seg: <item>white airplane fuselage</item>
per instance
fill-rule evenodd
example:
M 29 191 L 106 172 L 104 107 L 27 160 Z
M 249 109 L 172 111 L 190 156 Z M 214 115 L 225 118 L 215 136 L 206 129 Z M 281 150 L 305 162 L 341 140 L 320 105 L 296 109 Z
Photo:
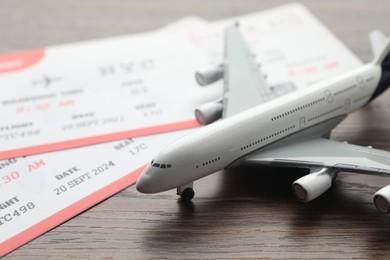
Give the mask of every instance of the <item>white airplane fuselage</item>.
M 300 90 L 273 100 L 228 118 L 216 122 L 180 139 L 160 152 L 151 163 L 146 166 L 137 183 L 137 189 L 144 193 L 154 193 L 172 189 L 182 186 L 225 168 L 238 159 L 254 151 L 262 148 L 294 134 L 335 118 L 340 118 L 366 105 L 371 99 L 381 79 L 382 70 L 380 66 L 373 63 L 369 63 L 351 72 L 332 79 L 315 84 L 305 89 Z M 318 133 L 319 136 L 331 131 L 335 124 L 328 125 L 324 124 Z

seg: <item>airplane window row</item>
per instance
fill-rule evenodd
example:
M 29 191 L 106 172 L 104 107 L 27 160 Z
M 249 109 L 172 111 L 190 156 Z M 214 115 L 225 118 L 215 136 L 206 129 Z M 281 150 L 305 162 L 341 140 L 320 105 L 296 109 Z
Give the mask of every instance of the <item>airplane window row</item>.
M 336 108 L 328 111 L 319 115 L 315 116 L 316 117 L 310 118 L 309 117 L 308 122 L 310 122 L 319 118 L 325 116 L 338 110 L 342 109 L 342 106 L 340 106 Z
M 335 92 L 334 94 L 335 96 L 345 92 L 351 90 L 356 87 L 358 86 L 355 84 L 351 86 L 341 90 Z
M 203 166 L 207 166 L 205 165 L 211 164 L 220 160 L 222 159 L 220 157 L 216 157 L 218 158 L 215 158 L 207 162 L 205 162 L 201 165 Z M 199 168 L 199 165 L 196 165 L 196 168 Z
M 372 96 L 371 92 L 370 94 L 363 96 L 354 100 L 354 103 L 356 103 L 366 99 L 367 98 Z
M 153 159 L 151 163 L 151 164 L 153 167 L 162 168 L 171 168 L 172 166 L 171 164 L 167 164 L 155 163 Z
M 241 151 L 242 151 L 260 143 L 276 136 L 291 130 L 295 128 L 295 125 L 293 125 L 289 127 L 280 131 L 274 133 L 270 135 L 256 141 L 250 144 L 243 147 L 241 147 Z
M 325 101 L 325 98 L 321 98 L 316 100 L 305 104 L 301 106 L 295 108 L 291 110 L 279 115 L 272 118 L 271 117 L 271 121 L 273 121 L 281 118 L 304 109 L 321 102 Z

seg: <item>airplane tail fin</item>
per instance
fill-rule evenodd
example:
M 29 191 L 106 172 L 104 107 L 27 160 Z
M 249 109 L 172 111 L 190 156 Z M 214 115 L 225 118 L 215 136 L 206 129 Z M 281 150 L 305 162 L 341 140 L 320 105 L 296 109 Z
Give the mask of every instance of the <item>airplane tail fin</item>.
M 378 65 L 382 65 L 381 64 L 390 62 L 390 56 L 389 58 L 390 50 L 390 36 L 389 38 L 382 32 L 378 30 L 373 30 L 369 35 L 370 42 L 371 46 L 374 56 L 374 60 L 373 62 Z
M 369 101 L 370 102 L 390 87 L 390 38 L 386 38 L 384 34 L 378 31 L 375 31 L 370 34 L 371 47 L 372 46 L 375 57 L 374 56 L 373 64 L 381 67 L 381 73 L 380 80 L 374 92 Z

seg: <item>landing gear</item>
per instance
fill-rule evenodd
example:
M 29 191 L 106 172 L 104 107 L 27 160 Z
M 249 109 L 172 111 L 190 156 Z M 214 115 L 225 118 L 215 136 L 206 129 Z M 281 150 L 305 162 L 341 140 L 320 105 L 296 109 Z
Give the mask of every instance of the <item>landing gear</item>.
M 193 189 L 193 182 L 190 183 L 186 185 L 182 186 L 181 186 L 177 188 L 177 194 L 180 195 L 182 200 L 187 201 L 191 201 L 193 198 L 195 194 L 194 190 Z
M 323 135 L 323 138 L 328 139 L 330 139 L 331 133 L 331 131 L 327 132 L 327 133 Z

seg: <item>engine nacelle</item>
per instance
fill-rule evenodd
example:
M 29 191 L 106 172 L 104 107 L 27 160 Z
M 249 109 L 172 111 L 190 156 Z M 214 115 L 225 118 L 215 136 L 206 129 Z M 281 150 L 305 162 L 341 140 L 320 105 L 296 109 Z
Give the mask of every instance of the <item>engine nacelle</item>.
M 204 104 L 198 107 L 195 111 L 195 114 L 197 121 L 203 125 L 206 125 L 211 123 L 215 121 L 220 118 L 221 118 L 222 114 L 223 106 L 222 99 L 218 99 L 218 100 Z
M 201 86 L 206 86 L 215 82 L 223 77 L 224 71 L 223 66 L 221 65 L 211 70 L 209 70 L 200 72 L 196 72 L 195 76 L 197 83 Z
M 309 174 L 295 181 L 292 186 L 293 192 L 297 199 L 303 202 L 307 202 L 311 201 L 316 198 L 322 194 L 330 188 L 332 184 L 332 180 L 334 176 L 334 172 L 327 168 L 323 168 L 318 171 Z
M 381 212 L 387 214 L 390 212 L 390 185 L 389 185 L 385 187 L 376 192 L 374 196 L 374 203 L 377 209 Z

